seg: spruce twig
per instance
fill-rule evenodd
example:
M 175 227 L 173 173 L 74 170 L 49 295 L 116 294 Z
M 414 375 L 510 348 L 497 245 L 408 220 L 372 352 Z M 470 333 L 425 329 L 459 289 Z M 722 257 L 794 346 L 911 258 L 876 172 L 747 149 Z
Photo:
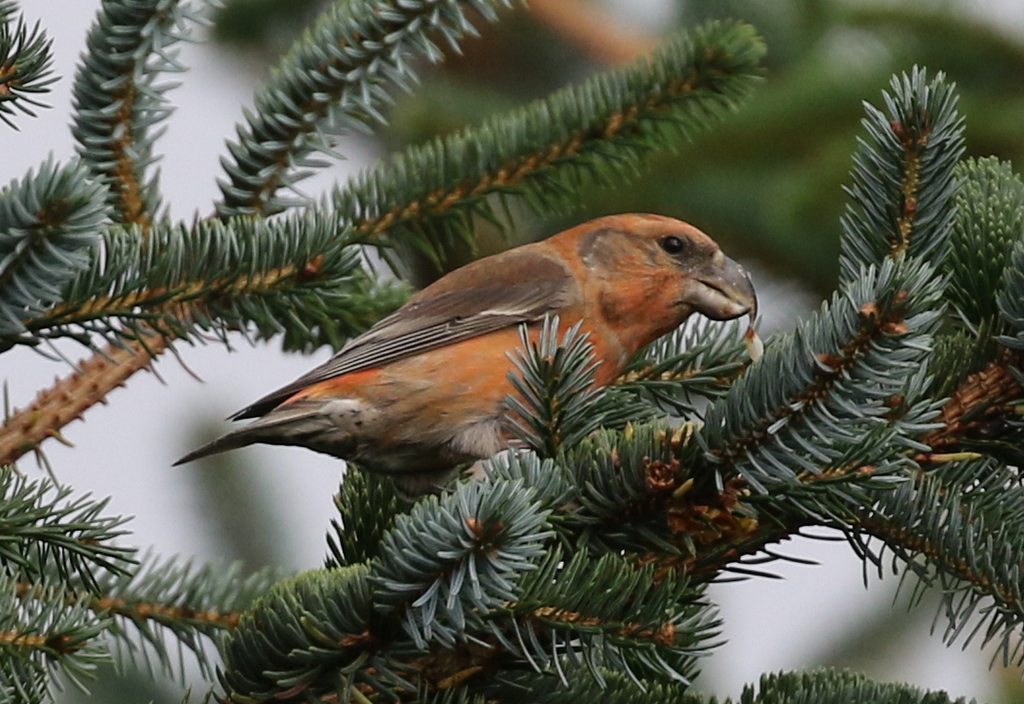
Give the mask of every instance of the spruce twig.
M 9 127 L 18 129 L 11 118 L 19 112 L 35 117 L 34 108 L 47 106 L 34 97 L 49 91 L 49 86 L 58 79 L 52 73 L 52 42 L 38 24 L 29 29 L 20 13 L 15 17 L 17 4 L 4 0 L 0 4 L 0 120 Z
M 335 2 L 288 52 L 271 78 L 255 97 L 255 111 L 246 114 L 246 125 L 238 128 L 238 141 L 227 145 L 232 157 L 221 161 L 230 179 L 219 183 L 224 199 L 216 208 L 221 216 L 259 214 L 268 216 L 298 203 L 278 195 L 279 190 L 291 188 L 311 172 L 307 169 L 325 164 L 309 157 L 313 152 L 334 153 L 328 136 L 349 129 L 366 131 L 370 122 L 384 122 L 380 108 L 391 101 L 389 89 L 394 85 L 407 90 L 417 80 L 412 64 L 417 55 L 438 62 L 444 55 L 427 34 L 439 33 L 456 52 L 464 35 L 476 33 L 466 13 L 469 8 L 490 21 L 497 20 L 497 9 L 508 0 L 418 0 L 414 1 L 370 0 L 363 2 Z
M 1021 366 L 1021 354 L 1003 353 L 1001 358 L 993 361 L 982 371 L 968 376 L 955 390 L 943 406 L 940 415 L 941 426 L 923 436 L 920 440 L 936 452 L 952 452 L 962 443 L 980 432 L 984 434 L 986 425 L 999 422 L 1001 417 L 1014 414 L 1014 408 L 1008 403 L 1024 396 L 1024 389 L 1018 376 L 1013 373 L 1012 368 Z
M 500 223 L 495 204 L 488 196 L 521 197 L 537 211 L 565 210 L 575 203 L 580 187 L 589 182 L 604 184 L 626 181 L 638 175 L 642 157 L 655 148 L 667 148 L 700 130 L 750 91 L 757 77 L 765 46 L 751 26 L 734 22 L 711 23 L 692 32 L 679 33 L 651 55 L 607 73 L 595 75 L 581 85 L 563 89 L 521 109 L 485 120 L 482 124 L 409 149 L 361 175 L 333 194 L 333 203 L 339 214 L 353 225 L 358 241 L 375 242 L 384 236 L 393 241 L 398 231 L 415 242 L 435 228 L 454 230 L 454 241 L 466 241 L 473 215 Z
M 141 225 L 140 234 L 145 233 L 155 217 L 160 203 L 157 179 L 153 171 L 153 143 L 164 131 L 158 127 L 172 112 L 164 96 L 174 85 L 157 83 L 160 75 L 184 70 L 176 59 L 176 44 L 185 38 L 188 23 L 198 21 L 198 17 L 185 0 L 104 0 L 87 39 L 87 50 L 78 69 L 74 85 L 75 114 L 72 132 L 78 142 L 78 152 L 95 177 L 107 186 L 107 201 L 116 222 Z
M 8 416 L 0 429 L 0 465 L 13 463 L 28 452 L 38 452 L 42 442 L 51 437 L 58 438 L 63 427 L 74 420 L 81 419 L 84 412 L 97 403 L 106 403 L 106 397 L 114 389 L 124 385 L 135 372 L 149 368 L 155 357 L 168 348 L 169 342 L 165 336 L 154 333 L 116 346 L 112 345 L 81 362 L 78 370 L 41 392 L 29 406 Z
M 146 620 L 151 620 L 161 623 L 170 621 L 200 624 L 217 628 L 232 628 L 236 626 L 241 615 L 241 611 L 223 611 L 216 609 L 197 609 L 185 604 L 126 599 L 122 597 L 100 596 L 84 591 L 77 592 L 69 591 L 62 596 L 70 604 L 84 603 L 94 613 L 126 618 L 136 622 Z M 43 598 L 47 589 L 35 583 L 19 582 L 16 589 L 17 596 L 23 600 L 35 600 Z

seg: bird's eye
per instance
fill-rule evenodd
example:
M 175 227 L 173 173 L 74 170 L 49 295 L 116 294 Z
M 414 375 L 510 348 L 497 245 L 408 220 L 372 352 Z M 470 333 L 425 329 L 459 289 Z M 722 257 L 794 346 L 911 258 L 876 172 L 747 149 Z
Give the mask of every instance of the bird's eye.
M 671 255 L 676 255 L 681 253 L 685 248 L 685 244 L 683 240 L 675 236 L 668 236 L 661 239 L 660 243 L 665 252 Z

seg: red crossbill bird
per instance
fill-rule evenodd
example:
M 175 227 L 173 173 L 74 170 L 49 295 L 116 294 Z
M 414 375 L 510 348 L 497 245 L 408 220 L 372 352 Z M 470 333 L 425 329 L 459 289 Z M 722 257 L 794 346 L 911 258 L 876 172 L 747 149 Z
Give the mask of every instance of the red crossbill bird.
M 756 310 L 755 291 L 746 272 L 697 227 L 671 218 L 642 213 L 601 217 L 540 241 L 481 259 L 453 271 L 413 296 L 405 305 L 350 342 L 329 361 L 235 414 L 232 419 L 258 419 L 186 455 L 178 463 L 256 443 L 301 446 L 358 463 L 362 468 L 392 476 L 401 491 L 413 496 L 432 490 L 459 464 L 489 456 L 507 447 L 502 421 L 506 396 L 514 391 L 508 377 L 515 365 L 510 358 L 520 344 L 519 326 L 525 324 L 538 331 L 545 315 L 557 315 L 564 329 L 581 321 L 598 362 L 594 383 L 603 387 L 618 377 L 635 352 L 679 326 L 695 311 L 715 320 L 731 319 Z

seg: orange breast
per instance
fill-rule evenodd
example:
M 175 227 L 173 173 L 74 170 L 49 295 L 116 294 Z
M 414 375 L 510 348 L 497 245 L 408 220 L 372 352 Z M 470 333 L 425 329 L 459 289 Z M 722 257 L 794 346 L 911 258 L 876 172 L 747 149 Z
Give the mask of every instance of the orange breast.
M 511 358 L 521 344 L 518 328 L 509 328 L 431 351 L 375 369 L 344 375 L 315 384 L 295 394 L 286 403 L 306 399 L 357 398 L 380 410 L 381 424 L 378 428 L 365 428 L 382 445 L 429 441 L 444 442 L 466 425 L 497 418 L 502 413 L 505 396 L 514 391 L 507 374 L 515 368 Z M 607 384 L 621 372 L 618 346 L 594 334 L 595 351 L 603 363 L 596 369 L 596 380 L 599 385 Z M 540 330 L 534 327 L 531 337 L 535 340 Z M 570 319 L 563 324 L 563 329 L 574 322 Z

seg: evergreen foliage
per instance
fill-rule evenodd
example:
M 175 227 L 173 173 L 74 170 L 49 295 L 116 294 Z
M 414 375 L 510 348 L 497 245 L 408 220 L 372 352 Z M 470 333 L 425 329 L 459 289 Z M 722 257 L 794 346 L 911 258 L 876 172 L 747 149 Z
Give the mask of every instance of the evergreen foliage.
M 289 51 L 265 87 L 255 97 L 253 111 L 246 114 L 248 125 L 238 130 L 238 142 L 227 145 L 232 157 L 222 162 L 231 182 L 220 182 L 225 201 L 217 207 L 221 215 L 272 214 L 297 203 L 277 195 L 280 189 L 290 189 L 322 161 L 310 157 L 314 151 L 333 153 L 329 137 L 351 130 L 368 131 L 372 122 L 385 122 L 380 109 L 391 101 L 390 86 L 408 90 L 417 79 L 412 64 L 419 55 L 436 62 L 444 56 L 427 31 L 441 35 L 455 52 L 463 36 L 477 33 L 469 19 L 470 10 L 491 21 L 497 20 L 496 10 L 508 0 L 378 0 L 371 2 L 337 1 L 331 6 Z
M 184 338 L 198 330 L 211 331 L 224 338 L 228 330 L 249 330 L 256 338 L 282 334 L 285 348 L 313 348 L 328 342 L 338 346 L 404 299 L 405 289 L 392 283 L 377 283 L 363 266 L 363 259 L 346 231 L 339 232 L 336 219 L 330 213 L 306 213 L 274 221 L 250 217 L 238 218 L 228 223 L 213 219 L 191 224 L 163 222 L 154 225 L 144 237 L 140 227 L 106 229 L 103 247 L 95 249 L 89 266 L 65 285 L 62 302 L 23 322 L 32 335 L 16 341 L 70 336 L 88 342 L 92 333 L 110 339 L 131 334 L 139 323 Z
M 30 481 L 6 465 L 0 471 L 0 692 L 9 701 L 41 701 L 49 698 L 56 673 L 85 689 L 97 666 L 110 660 L 112 647 L 123 664 L 139 655 L 168 671 L 176 670 L 176 660 L 170 656 L 169 641 L 196 653 L 203 668 L 210 668 L 205 644 L 219 631 L 234 626 L 240 610 L 284 575 L 274 568 L 243 577 L 240 566 L 211 564 L 197 567 L 176 560 L 137 559 L 134 550 L 116 544 L 126 534 L 125 519 L 106 514 L 106 501 L 97 501 L 47 480 Z
M 393 240 L 401 235 L 443 270 L 453 250 L 471 244 L 474 217 L 502 226 L 500 203 L 507 214 L 512 195 L 540 214 L 566 212 L 579 204 L 579 193 L 589 185 L 610 185 L 631 180 L 638 174 L 642 158 L 656 148 L 674 144 L 698 132 L 751 89 L 753 69 L 765 48 L 751 26 L 723 21 L 670 39 L 649 58 L 614 72 L 601 74 L 519 109 L 487 119 L 482 124 L 410 148 L 336 190 L 332 198 L 337 210 L 355 220 L 357 232 L 368 238 L 386 233 Z M 440 259 L 431 244 L 445 243 Z
M 132 551 L 110 544 L 117 538 L 127 533 L 122 528 L 125 520 L 104 515 L 106 501 L 93 501 L 87 497 L 71 498 L 71 489 L 57 486 L 47 480 L 32 482 L 5 466 L 0 472 L 0 491 L 5 499 L 2 508 L 3 541 L 0 546 L 5 576 L 15 580 L 35 580 L 52 573 L 60 581 L 78 580 L 94 591 L 97 584 L 96 571 L 101 570 L 115 574 L 123 574 L 132 561 Z
M 1024 240 L 1018 240 L 1014 244 L 1009 265 L 1005 268 L 1001 282 L 1003 290 L 998 293 L 997 302 L 1000 311 L 1009 328 L 1010 334 L 1000 338 L 1000 342 L 1013 349 L 1020 350 L 1024 348 L 1024 284 Z
M 964 150 L 963 121 L 956 110 L 957 99 L 953 85 L 941 80 L 929 84 L 925 72 L 916 68 L 911 75 L 893 79 L 890 93 L 884 93 L 885 112 L 867 104 L 867 116 L 862 123 L 869 137 L 862 140 L 854 159 L 853 184 L 848 191 L 851 201 L 843 220 L 840 262 L 840 281 L 845 283 L 860 274 L 862 265 L 879 263 L 887 257 L 904 253 L 930 261 L 935 267 L 944 260 L 949 243 L 948 233 L 957 211 L 953 199 L 959 185 L 955 175 L 955 167 Z
M 558 316 L 544 320 L 538 344 L 531 344 L 526 326 L 522 326 L 520 336 L 523 352 L 515 362 L 520 374 L 513 377 L 512 383 L 517 395 L 509 400 L 510 413 L 507 422 L 515 434 L 530 448 L 543 455 L 554 456 L 563 444 L 574 445 L 600 427 L 601 416 L 583 411 L 590 410 L 600 391 L 593 388 L 594 372 L 597 365 L 587 341 L 587 335 L 580 332 L 580 324 L 573 326 L 558 338 Z
M 40 166 L 38 173 L 31 171 L 20 182 L 16 181 L 0 191 L 0 340 L 0 349 L 18 341 L 36 342 L 31 336 L 22 336 L 28 330 L 25 320 L 62 301 L 62 287 L 89 265 L 89 252 L 99 244 L 99 227 L 106 218 L 103 188 L 89 181 L 87 169 L 76 160 L 61 168 L 50 158 Z
M 757 686 L 747 685 L 735 704 L 890 704 L 907 704 L 914 702 L 921 704 L 967 704 L 964 698 L 953 699 L 943 692 L 925 692 L 911 686 L 894 683 L 876 683 L 856 673 L 829 671 L 813 671 L 804 673 L 782 673 L 762 676 Z M 651 701 L 665 702 L 669 704 L 700 704 L 705 701 L 709 704 L 733 704 L 733 699 L 703 698 L 685 691 L 684 687 L 674 684 L 657 684 L 644 691 L 623 676 L 610 676 L 606 684 L 590 680 L 580 680 L 567 686 L 562 685 L 552 678 L 543 679 L 520 676 L 512 682 L 533 693 L 531 701 L 541 704 L 570 704 L 574 702 L 606 700 L 630 704 L 640 704 Z
M 727 391 L 731 382 L 744 367 L 747 357 L 736 322 L 723 325 L 706 325 L 696 323 L 680 328 L 655 342 L 635 358 L 624 374 L 619 389 L 643 395 L 646 401 L 669 415 L 684 417 L 695 412 L 702 401 L 717 398 Z
M 139 0 L 135 2 L 104 0 L 87 40 L 87 49 L 77 72 L 74 88 L 75 121 L 72 130 L 82 159 L 96 179 L 106 183 L 108 200 L 115 220 L 146 225 L 154 218 L 160 203 L 157 179 L 151 168 L 154 160 L 152 145 L 162 132 L 159 126 L 172 112 L 163 95 L 174 86 L 161 80 L 162 74 L 184 70 L 176 60 L 175 44 L 187 36 L 187 23 L 199 17 L 180 0 Z
M 31 702 L 51 699 L 56 676 L 86 686 L 99 662 L 141 660 L 175 671 L 174 647 L 191 652 L 224 701 L 579 702 L 700 702 L 686 687 L 718 642 L 719 617 L 704 588 L 727 574 L 757 576 L 773 545 L 811 525 L 839 529 L 862 559 L 881 568 L 888 557 L 917 589 L 940 588 L 946 641 L 996 641 L 1005 662 L 1023 663 L 1020 555 L 1024 553 L 1024 503 L 1019 470 L 1024 435 L 1024 243 L 1020 210 L 1023 188 L 1007 163 L 963 161 L 964 132 L 953 84 L 917 68 L 894 78 L 879 110 L 869 105 L 848 191 L 838 289 L 817 313 L 770 341 L 762 361 L 746 360 L 735 325 L 692 327 L 670 334 L 640 354 L 610 389 L 591 389 L 595 361 L 585 334 L 546 319 L 534 344 L 523 331 L 506 429 L 518 442 L 439 493 L 409 506 L 386 479 L 349 467 L 336 500 L 339 512 L 323 569 L 293 576 L 146 557 L 118 545 L 125 521 L 107 515 L 104 502 L 16 474 L 12 461 L 36 446 L 21 434 L 36 421 L 8 412 L 1 436 L 0 511 L 0 696 Z M 162 75 L 179 67 L 168 47 L 185 37 L 195 13 L 174 0 L 104 0 L 76 81 L 77 159 L 60 168 L 52 159 L 0 193 L 0 348 L 70 337 L 89 346 L 227 337 L 280 338 L 287 349 L 339 346 L 402 301 L 407 289 L 375 274 L 364 248 L 384 254 L 400 272 L 409 255 L 423 254 L 444 267 L 480 220 L 500 221 L 501 202 L 520 197 L 543 217 L 566 211 L 589 183 L 623 183 L 650 153 L 666 151 L 739 101 L 759 76 L 764 45 L 751 26 L 714 22 L 671 40 L 652 56 L 470 129 L 403 152 L 317 203 L 268 219 L 296 203 L 284 197 L 339 131 L 378 124 L 392 88 L 414 85 L 413 56 L 439 59 L 438 36 L 454 49 L 471 28 L 468 10 L 494 20 L 497 0 L 343 0 L 333 4 L 287 56 L 259 95 L 224 164 L 229 176 L 215 217 L 187 223 L 163 219 L 151 151 L 168 110 Z M 948 697 L 832 670 L 767 676 L 740 697 L 741 703 L 948 701 Z M 43 88 L 48 47 L 37 31 L 26 33 L 11 3 L 0 0 L 0 81 L 17 65 L 18 87 Z
M 0 118 L 8 127 L 16 128 L 12 117 L 19 112 L 31 116 L 35 115 L 33 108 L 47 107 L 34 96 L 48 92 L 48 88 L 56 79 L 52 74 L 52 42 L 38 24 L 29 29 L 18 12 L 17 3 L 13 0 L 1 0 L 0 5 Z
M 1024 238 L 1024 183 L 1013 171 L 1011 164 L 993 158 L 965 160 L 958 167 L 962 185 L 957 198 L 957 208 L 960 214 L 955 224 L 957 232 L 953 240 L 956 251 L 946 264 L 952 278 L 949 285 L 951 300 L 966 321 L 975 326 L 998 319 L 996 300 L 1002 290 L 1001 279 L 1015 244 Z

